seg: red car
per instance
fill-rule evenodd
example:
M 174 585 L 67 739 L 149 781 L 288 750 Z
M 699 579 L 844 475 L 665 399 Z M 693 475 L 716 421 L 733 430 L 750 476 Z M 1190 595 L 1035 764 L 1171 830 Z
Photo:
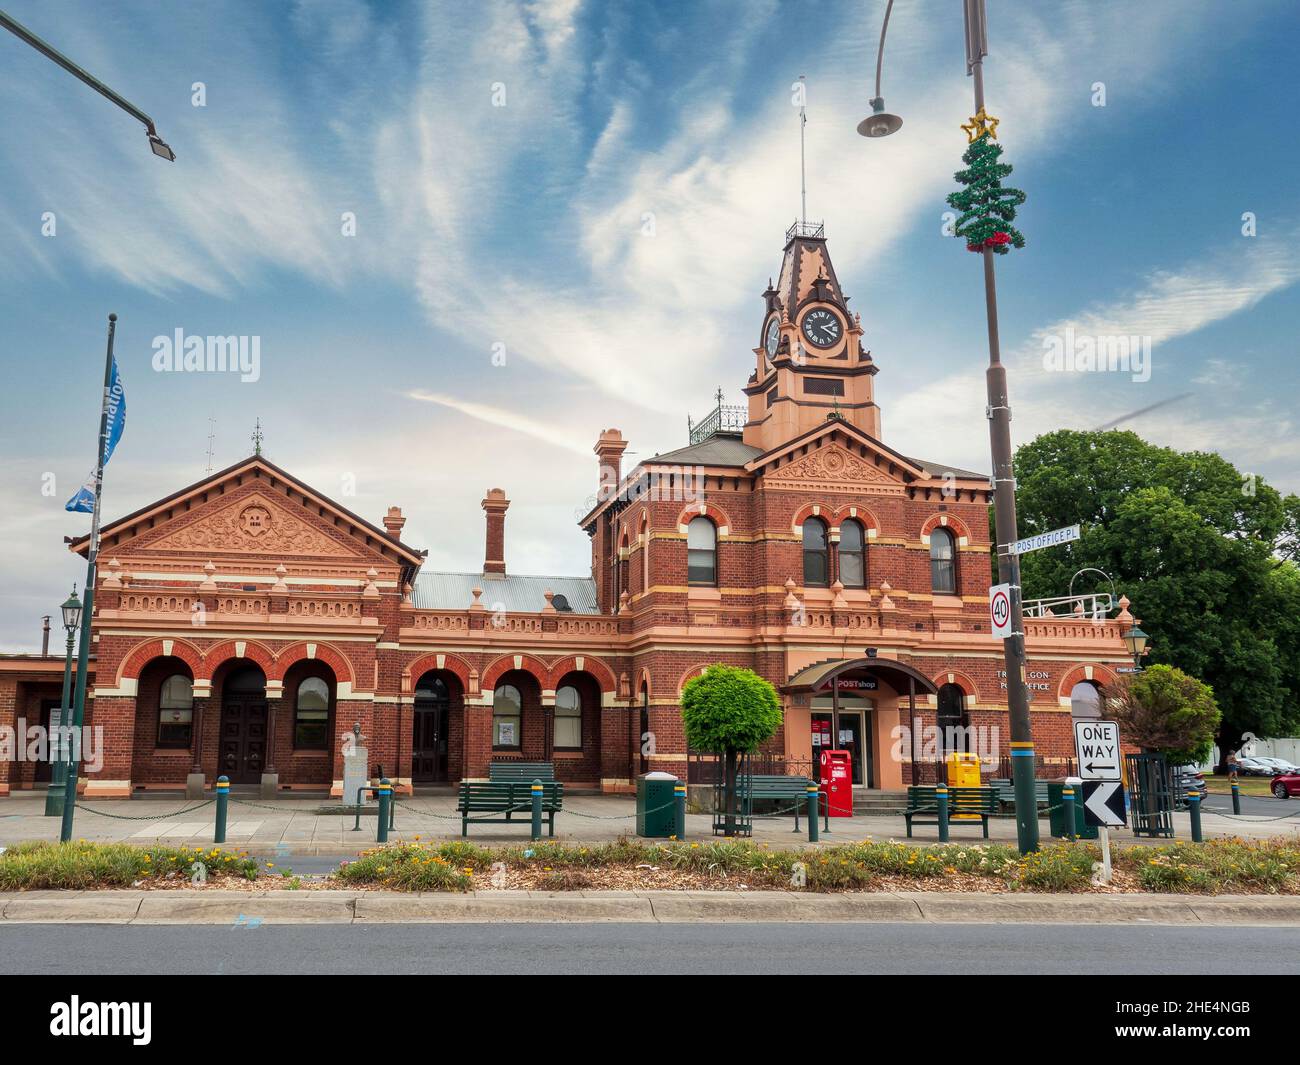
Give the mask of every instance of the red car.
M 1272 779 L 1270 789 L 1273 795 L 1279 799 L 1286 799 L 1292 796 L 1300 796 L 1300 773 L 1281 773 Z

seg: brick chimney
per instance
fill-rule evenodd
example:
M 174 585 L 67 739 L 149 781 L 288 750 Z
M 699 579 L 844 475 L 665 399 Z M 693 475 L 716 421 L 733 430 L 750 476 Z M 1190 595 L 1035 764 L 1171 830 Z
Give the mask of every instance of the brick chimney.
M 621 481 L 621 457 L 628 444 L 618 429 L 612 428 L 602 431 L 593 450 L 598 456 L 599 474 L 598 499 L 602 501 L 614 493 Z
M 389 508 L 383 520 L 383 525 L 389 535 L 395 538 L 400 538 L 401 531 L 404 526 L 406 521 L 399 507 L 394 506 Z
M 483 570 L 485 577 L 501 577 L 505 576 L 504 541 L 504 524 L 505 514 L 510 502 L 501 488 L 493 488 L 488 490 L 486 497 L 482 501 L 482 506 L 486 513 L 486 535 L 485 558 Z

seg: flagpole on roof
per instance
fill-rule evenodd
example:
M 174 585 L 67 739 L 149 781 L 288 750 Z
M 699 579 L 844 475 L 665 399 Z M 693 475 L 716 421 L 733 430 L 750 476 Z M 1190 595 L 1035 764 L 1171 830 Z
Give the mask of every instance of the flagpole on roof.
M 109 313 L 103 390 L 97 444 L 91 531 L 88 544 L 87 567 L 78 654 L 74 701 L 67 757 L 68 761 L 60 838 L 64 843 L 71 839 L 77 792 L 81 730 L 84 723 L 89 650 L 96 581 L 96 565 L 99 546 L 101 505 L 104 465 L 110 450 L 109 417 L 115 383 L 120 393 L 120 382 L 115 382 L 115 366 L 113 352 L 117 314 Z M 121 419 L 115 421 L 115 431 L 120 434 Z M 121 403 L 120 394 L 116 402 Z

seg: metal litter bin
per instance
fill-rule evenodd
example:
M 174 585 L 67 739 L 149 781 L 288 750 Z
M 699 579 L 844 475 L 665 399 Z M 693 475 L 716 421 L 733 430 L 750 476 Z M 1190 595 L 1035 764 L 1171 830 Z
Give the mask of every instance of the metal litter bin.
M 679 778 L 667 772 L 651 772 L 638 777 L 636 796 L 636 835 L 646 838 L 669 838 L 675 834 L 675 788 Z

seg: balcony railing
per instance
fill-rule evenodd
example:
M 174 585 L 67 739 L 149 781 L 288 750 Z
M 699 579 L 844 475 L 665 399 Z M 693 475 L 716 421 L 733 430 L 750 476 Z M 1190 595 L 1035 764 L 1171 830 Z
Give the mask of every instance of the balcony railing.
M 688 414 L 689 444 L 695 445 L 719 433 L 741 434 L 749 415 L 746 407 L 739 405 L 726 405 L 722 403 L 723 393 L 720 388 L 716 394 L 717 406 L 699 422 L 693 422 Z

